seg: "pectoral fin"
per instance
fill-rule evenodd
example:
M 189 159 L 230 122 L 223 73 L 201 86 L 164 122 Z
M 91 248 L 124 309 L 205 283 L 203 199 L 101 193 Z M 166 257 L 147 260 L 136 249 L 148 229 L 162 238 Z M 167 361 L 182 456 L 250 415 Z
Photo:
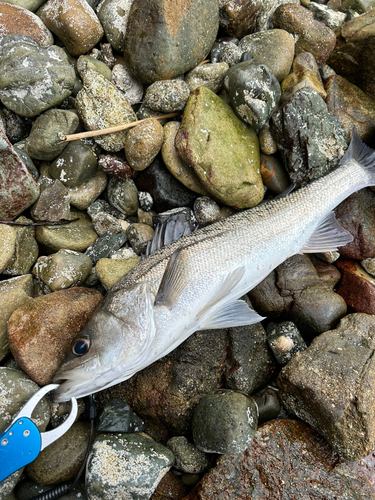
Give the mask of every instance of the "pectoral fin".
M 167 265 L 154 302 L 154 306 L 164 306 L 171 310 L 172 310 L 175 304 L 181 295 L 188 283 L 186 274 L 184 271 L 184 265 L 182 255 L 183 249 L 178 249 L 171 256 Z
M 212 329 L 227 328 L 252 324 L 262 321 L 265 318 L 261 316 L 255 311 L 249 308 L 245 301 L 241 300 L 236 300 L 222 309 L 207 322 L 202 329 Z
M 339 225 L 336 219 L 333 211 L 331 211 L 316 229 L 307 242 L 305 246 L 301 249 L 301 253 L 319 253 L 331 251 L 337 251 L 337 248 L 345 245 L 353 240 L 353 236 L 346 230 Z

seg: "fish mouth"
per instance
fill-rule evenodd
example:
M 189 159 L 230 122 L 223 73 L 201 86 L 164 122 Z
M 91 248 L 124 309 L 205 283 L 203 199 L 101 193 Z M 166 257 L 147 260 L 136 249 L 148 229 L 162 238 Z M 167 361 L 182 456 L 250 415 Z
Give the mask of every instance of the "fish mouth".
M 55 373 L 57 374 L 53 377 L 53 382 L 61 385 L 52 393 L 53 401 L 57 403 L 70 400 L 72 397 L 77 398 L 81 398 L 91 394 L 97 390 L 93 374 L 83 370 L 74 369 Z

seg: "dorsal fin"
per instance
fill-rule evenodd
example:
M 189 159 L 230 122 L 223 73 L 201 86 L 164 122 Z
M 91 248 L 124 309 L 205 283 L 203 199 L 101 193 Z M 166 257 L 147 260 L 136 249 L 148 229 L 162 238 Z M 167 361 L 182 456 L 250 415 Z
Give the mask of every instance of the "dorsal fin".
M 195 230 L 195 227 L 189 223 L 178 218 L 170 218 L 161 224 L 157 224 L 155 229 L 155 233 L 153 239 L 148 242 L 145 252 L 142 255 L 142 260 L 148 257 L 168 244 L 172 243 L 180 238 L 189 234 Z

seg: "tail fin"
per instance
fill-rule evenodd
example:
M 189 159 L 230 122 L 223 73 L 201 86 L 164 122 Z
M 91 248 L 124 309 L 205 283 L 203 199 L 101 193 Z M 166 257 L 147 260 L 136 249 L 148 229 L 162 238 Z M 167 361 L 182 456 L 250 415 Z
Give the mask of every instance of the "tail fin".
M 339 165 L 342 165 L 349 161 L 356 161 L 366 171 L 368 175 L 369 181 L 367 185 L 375 185 L 375 151 L 369 147 L 362 141 L 355 128 L 353 127 L 352 135 L 350 144 L 346 152 L 340 161 Z

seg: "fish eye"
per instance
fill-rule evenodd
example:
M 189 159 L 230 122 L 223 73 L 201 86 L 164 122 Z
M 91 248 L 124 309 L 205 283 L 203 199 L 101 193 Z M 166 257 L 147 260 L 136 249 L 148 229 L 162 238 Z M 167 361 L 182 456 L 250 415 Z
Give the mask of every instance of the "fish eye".
M 82 336 L 76 339 L 72 345 L 71 350 L 72 348 L 72 353 L 77 356 L 81 356 L 87 353 L 90 348 L 91 341 L 90 340 L 89 336 L 85 335 L 82 335 Z

